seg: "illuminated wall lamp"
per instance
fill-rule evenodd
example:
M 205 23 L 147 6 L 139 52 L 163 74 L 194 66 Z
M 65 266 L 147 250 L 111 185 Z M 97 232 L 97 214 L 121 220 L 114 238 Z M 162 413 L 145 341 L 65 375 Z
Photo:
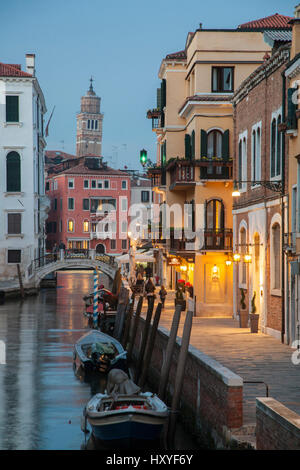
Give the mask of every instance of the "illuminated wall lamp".
M 241 258 L 241 255 L 239 253 L 235 253 L 234 255 L 233 253 L 233 259 L 235 262 L 239 262 Z
M 231 266 L 232 262 L 230 259 L 227 259 L 225 262 L 226 266 Z
M 238 186 L 236 182 L 234 182 L 234 186 L 232 194 L 232 197 L 238 197 L 240 196 L 240 192 L 238 188 Z
M 180 270 L 184 272 L 188 271 L 187 270 L 187 266 L 183 265 L 184 266 L 180 266 Z
M 247 263 L 251 263 L 252 261 L 252 256 L 250 254 L 246 254 L 245 256 L 244 254 L 244 262 Z

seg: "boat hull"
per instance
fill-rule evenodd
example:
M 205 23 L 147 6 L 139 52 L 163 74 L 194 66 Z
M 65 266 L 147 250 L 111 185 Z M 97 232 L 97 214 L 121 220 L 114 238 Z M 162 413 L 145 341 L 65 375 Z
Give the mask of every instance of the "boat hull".
M 137 441 L 146 440 L 155 440 L 160 438 L 164 425 L 164 423 L 150 423 L 140 422 L 135 419 L 130 419 L 130 418 L 122 422 L 102 424 L 97 424 L 91 425 L 93 433 L 95 438 L 101 441 L 112 441 L 139 440 Z

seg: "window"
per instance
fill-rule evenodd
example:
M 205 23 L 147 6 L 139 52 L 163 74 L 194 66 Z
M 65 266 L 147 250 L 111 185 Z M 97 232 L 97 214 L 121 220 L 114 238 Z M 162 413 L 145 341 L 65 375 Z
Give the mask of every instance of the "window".
M 234 68 L 232 67 L 212 67 L 212 91 L 215 92 L 233 92 L 233 80 Z
M 68 232 L 74 232 L 74 222 L 71 218 L 69 221 L 68 219 Z
M 92 180 L 91 183 L 91 187 L 92 189 L 96 189 L 96 180 Z
M 60 220 L 59 225 L 59 232 L 62 232 L 62 220 Z
M 110 246 L 112 250 L 116 249 L 116 240 L 112 239 L 111 238 Z
M 240 250 L 242 257 L 247 253 L 246 238 L 246 230 L 243 226 L 240 231 L 240 244 L 241 248 Z M 246 275 L 247 277 L 247 265 L 244 261 L 240 261 L 240 272 L 239 274 L 240 284 L 245 285 L 246 285 L 247 280 Z
M 121 198 L 121 210 L 123 211 L 127 211 L 127 198 Z
M 57 208 L 57 198 L 55 198 L 54 201 L 54 208 L 53 208 L 56 212 Z
M 247 187 L 247 183 L 245 182 L 247 179 L 247 131 L 242 134 L 241 133 L 239 137 L 238 156 L 238 173 L 239 187 L 240 191 L 246 191 Z M 244 180 L 244 183 L 240 182 Z
M 147 203 L 148 201 L 149 203 L 149 193 L 150 195 L 149 191 L 141 191 L 141 202 Z
M 127 247 L 127 240 L 122 240 L 122 249 L 125 249 L 126 251 Z
M 208 133 L 207 138 L 207 157 L 210 159 L 214 158 L 212 157 L 222 158 L 222 139 L 223 135 L 220 131 L 216 130 L 213 130 Z
M 256 124 L 258 125 L 253 126 L 252 130 L 251 153 L 251 180 L 254 181 L 260 181 L 261 177 L 261 124 Z M 252 186 L 257 184 L 258 183 L 253 183 Z
M 126 180 L 122 180 L 122 189 L 125 190 L 127 189 L 127 181 Z
M 68 210 L 74 210 L 74 199 L 72 198 L 68 198 Z
M 272 227 L 272 231 L 271 235 L 272 239 L 272 244 L 271 255 L 273 259 L 273 265 L 271 270 L 272 272 L 272 281 L 271 288 L 275 290 L 280 290 L 281 286 L 281 267 L 280 252 L 281 254 L 280 245 L 280 227 L 279 223 L 275 223 Z
M 60 209 L 64 208 L 63 207 L 63 200 L 64 199 L 60 198 Z
M 14 152 L 9 152 L 6 158 L 7 183 L 7 192 L 20 192 L 21 190 L 21 168 L 20 155 L 16 152 L 12 151 Z
M 97 185 L 98 189 L 102 189 L 102 181 L 100 180 L 98 180 Z
M 70 189 L 74 189 L 74 179 L 68 179 L 68 188 Z
M 46 182 L 46 185 L 45 190 L 48 191 L 49 191 L 50 187 L 50 186 L 49 182 Z
M 206 229 L 216 230 L 220 230 L 224 229 L 224 207 L 223 202 L 217 199 L 213 199 L 206 203 Z
M 21 263 L 21 250 L 8 250 L 7 253 L 8 254 L 7 258 L 7 262 L 10 263 Z
M 84 180 L 84 189 L 88 189 L 89 187 L 89 180 Z
M 270 154 L 271 152 L 270 159 L 270 174 L 271 178 L 281 176 L 281 166 L 282 144 L 282 136 L 280 132 L 278 127 L 281 122 L 281 115 L 279 111 L 275 113 L 274 112 L 271 124 L 271 131 Z
M 21 214 L 19 213 L 12 213 L 8 214 L 8 229 L 7 233 L 10 234 L 21 234 Z
M 19 122 L 19 96 L 11 96 L 7 95 L 6 98 L 6 122 Z
M 83 249 L 88 249 L 89 248 L 89 244 L 88 240 L 83 240 L 82 245 Z
M 122 221 L 121 225 L 121 229 L 122 233 L 126 233 L 127 235 L 127 221 L 125 220 L 126 221 Z
M 83 199 L 83 210 L 87 210 L 88 212 L 89 208 L 89 199 Z
M 89 223 L 88 221 L 84 221 L 83 224 L 83 232 L 89 232 Z
M 97 131 L 98 127 L 98 120 L 95 120 L 95 128 Z
M 109 189 L 109 182 L 110 181 L 106 180 L 104 182 L 104 187 L 105 189 Z
M 90 129 L 90 120 L 88 120 L 87 123 L 87 128 Z

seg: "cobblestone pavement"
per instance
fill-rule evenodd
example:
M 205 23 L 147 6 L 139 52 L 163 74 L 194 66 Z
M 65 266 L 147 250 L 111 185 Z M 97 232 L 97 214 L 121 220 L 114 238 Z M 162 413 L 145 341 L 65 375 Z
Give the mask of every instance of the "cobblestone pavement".
M 294 365 L 291 360 L 293 349 L 289 346 L 270 336 L 263 333 L 251 334 L 249 328 L 241 330 L 237 321 L 231 318 L 206 318 L 194 317 L 190 344 L 242 377 L 243 381 L 264 381 L 269 387 L 269 395 L 300 415 L 300 365 Z M 266 387 L 262 384 L 244 384 L 244 424 L 255 424 L 255 397 L 266 396 Z M 160 321 L 160 325 L 170 330 L 174 309 L 173 293 L 169 293 L 166 302 Z M 182 313 L 178 336 L 182 335 L 185 313 Z M 143 311 L 145 311 L 146 305 L 145 301 Z

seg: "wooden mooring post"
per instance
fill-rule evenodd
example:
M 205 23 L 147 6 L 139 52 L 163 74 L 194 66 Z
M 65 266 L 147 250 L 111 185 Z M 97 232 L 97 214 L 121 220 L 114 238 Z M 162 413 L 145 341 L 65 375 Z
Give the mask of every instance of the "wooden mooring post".
M 131 329 L 131 325 L 129 325 L 129 333 L 128 331 L 129 337 L 129 341 L 128 345 L 127 354 L 128 361 L 129 363 L 132 359 L 132 353 L 134 345 L 137 330 L 140 316 L 143 304 L 143 296 L 140 296 L 138 302 L 135 314 L 132 320 L 133 324 L 132 329 Z M 124 341 L 123 345 L 124 349 L 126 346 L 125 342 Z M 130 335 L 130 330 L 131 330 L 131 334 Z
M 129 337 L 130 327 L 131 323 L 133 314 L 135 298 L 135 294 L 133 292 L 132 294 L 129 303 L 127 307 L 126 312 L 125 322 L 121 343 L 125 349 L 126 347 Z
M 17 263 L 18 280 L 19 279 L 20 292 L 21 298 L 24 299 L 25 295 L 23 285 L 21 272 L 19 263 L 18 265 Z
M 156 334 L 158 327 L 161 314 L 162 307 L 162 303 L 158 303 L 155 313 L 150 335 L 148 340 L 146 349 L 145 354 L 145 358 L 143 362 L 142 373 L 140 379 L 138 383 L 139 386 L 142 387 L 144 386 L 147 378 L 148 372 L 149 367 L 153 350 Z
M 136 370 L 135 383 L 138 383 L 140 377 L 142 366 L 145 351 L 150 324 L 154 306 L 154 300 L 155 299 L 151 298 L 148 305 L 147 313 L 143 331 L 142 335 L 142 339 L 140 351 L 137 363 Z
M 171 406 L 169 423 L 168 432 L 168 442 L 169 448 L 174 448 L 174 443 L 178 410 L 182 389 L 186 363 L 187 358 L 193 319 L 193 312 L 188 311 L 186 315 L 179 356 L 176 375 L 175 382 L 174 393 Z
M 120 339 L 123 326 L 123 323 L 126 309 L 128 302 L 129 297 L 129 293 L 127 289 L 123 287 L 122 287 L 119 294 L 118 301 L 116 316 L 114 329 L 113 336 L 118 340 Z
M 169 337 L 166 350 L 165 359 L 162 366 L 160 378 L 159 388 L 158 395 L 161 400 L 164 401 L 168 382 L 170 368 L 173 355 L 174 347 L 176 342 L 178 327 L 179 327 L 181 312 L 181 305 L 176 305 Z

